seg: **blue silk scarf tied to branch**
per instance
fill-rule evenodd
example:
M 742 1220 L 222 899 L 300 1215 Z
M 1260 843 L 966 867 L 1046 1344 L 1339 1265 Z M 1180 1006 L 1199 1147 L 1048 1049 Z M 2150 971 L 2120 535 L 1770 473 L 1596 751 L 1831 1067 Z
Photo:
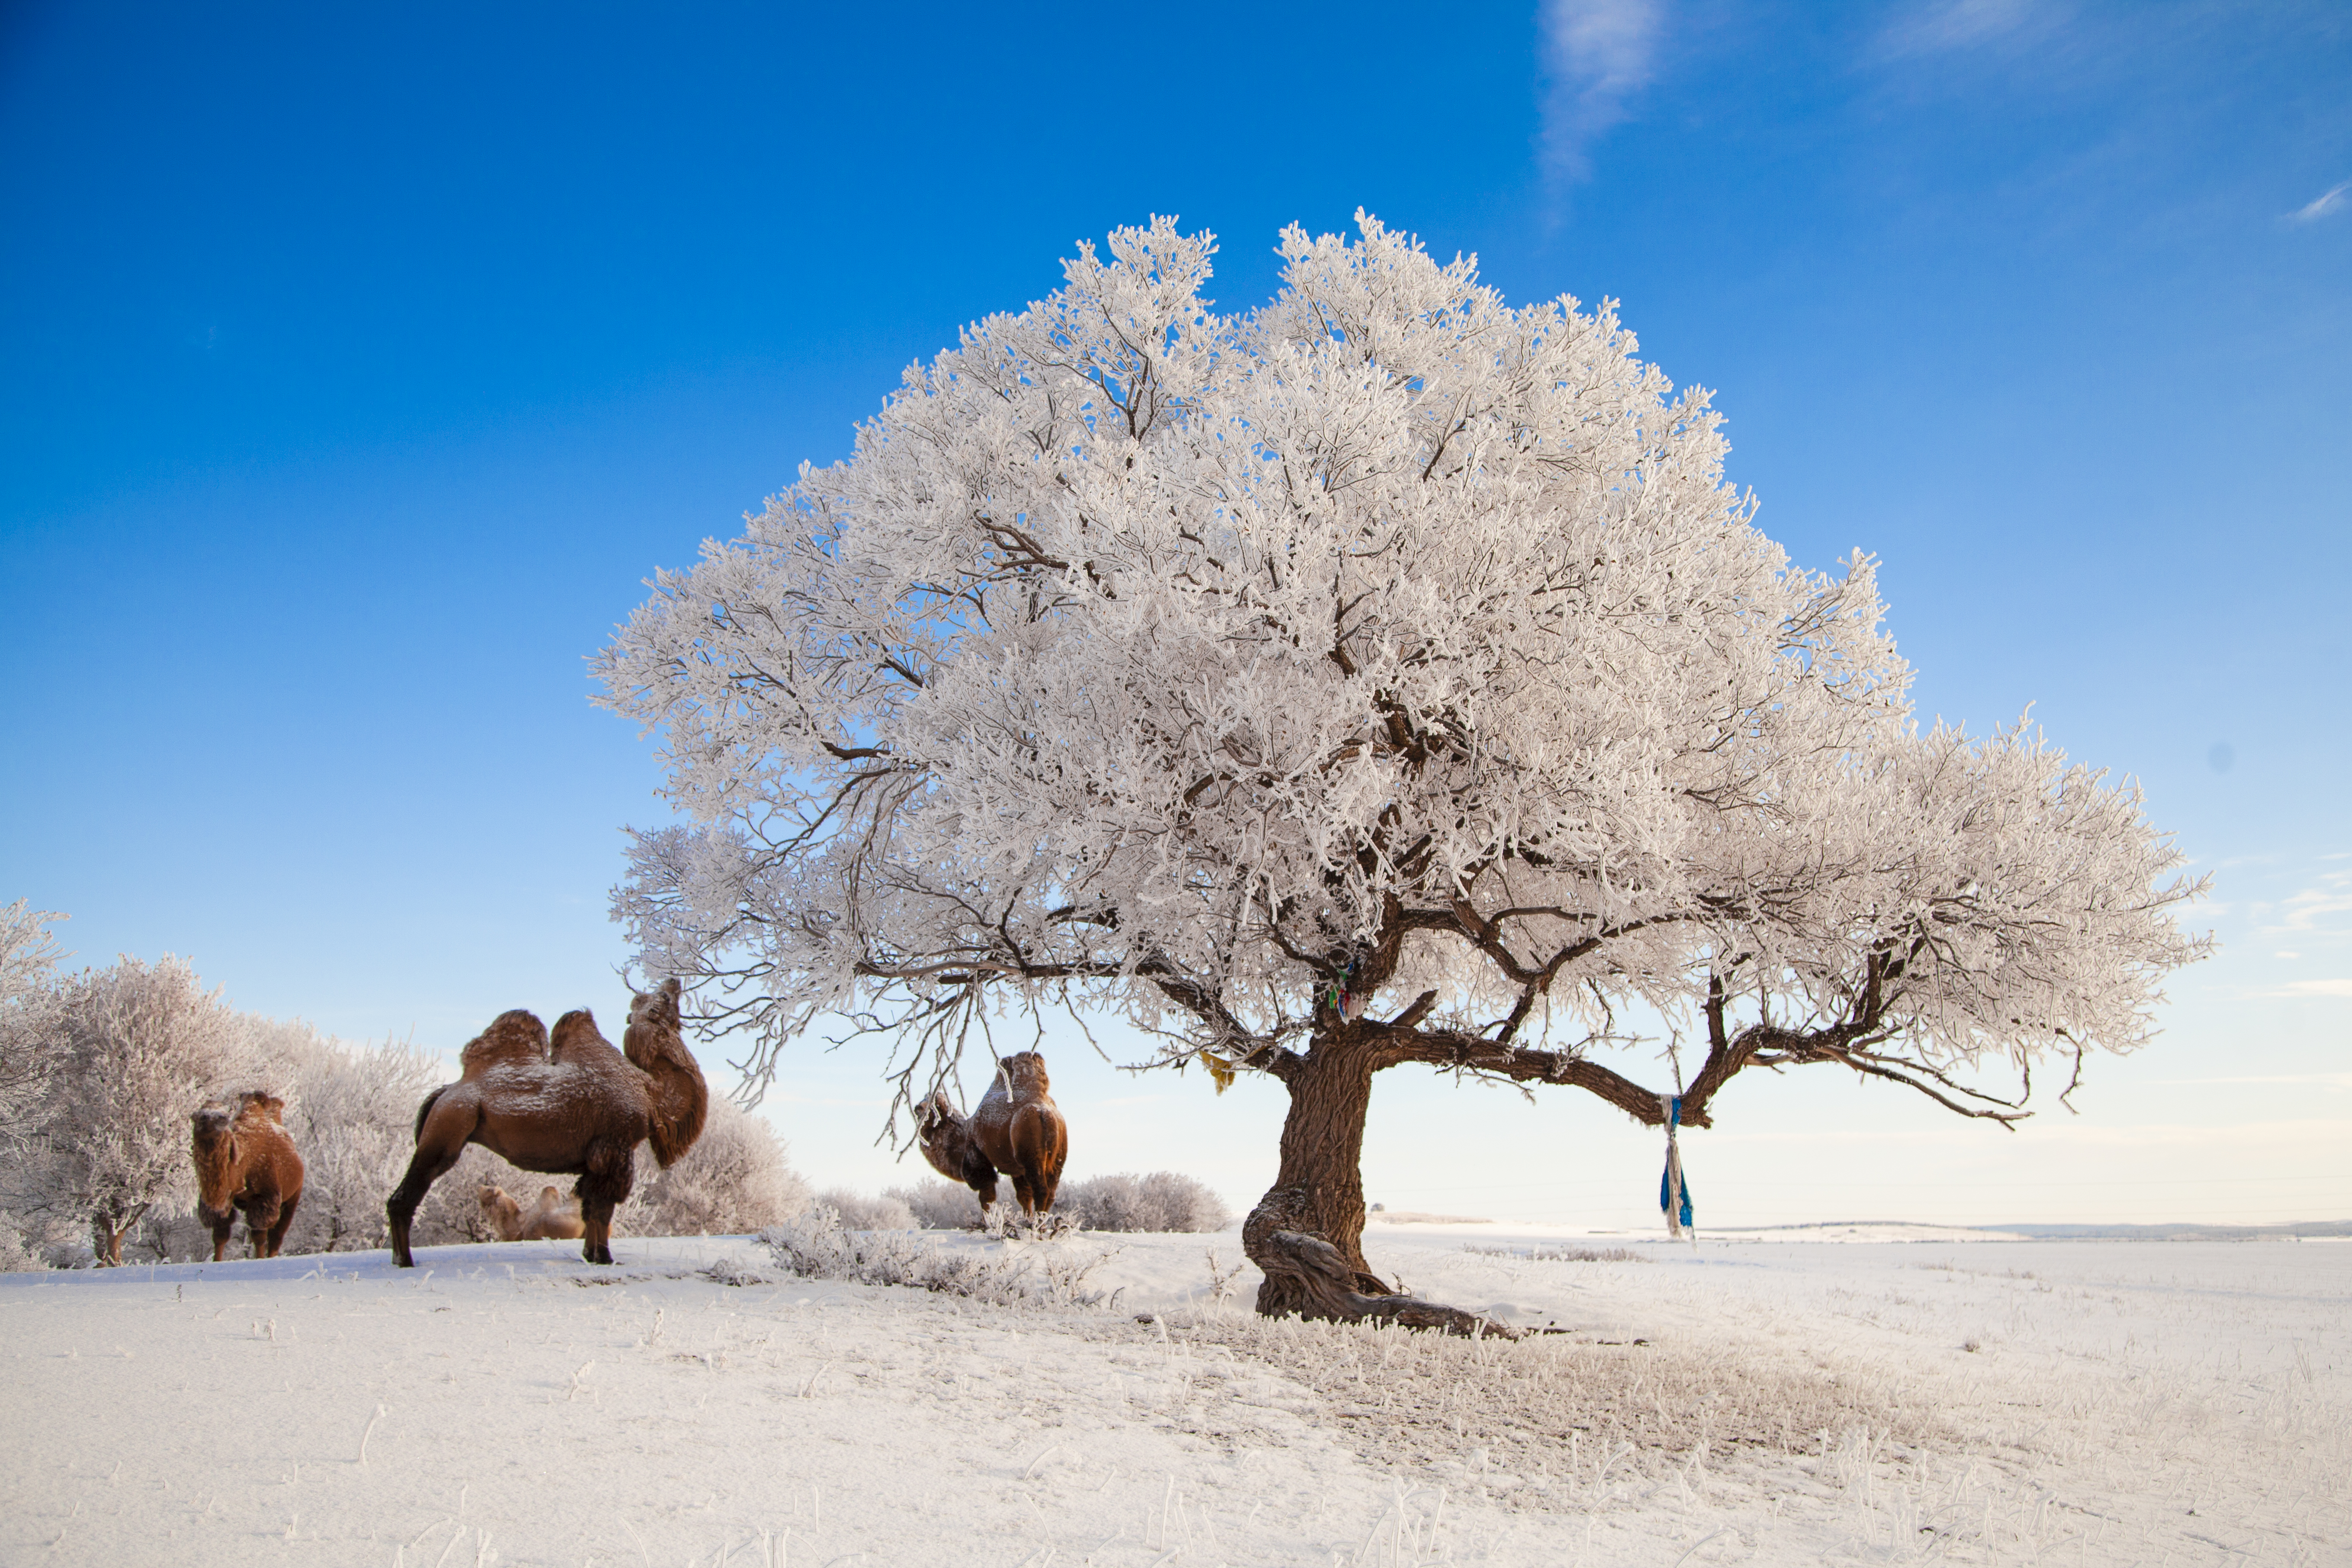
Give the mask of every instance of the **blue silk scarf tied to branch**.
M 1661 1182 L 1660 1206 L 1666 1218 L 1670 1234 L 1678 1234 L 1681 1230 L 1693 1228 L 1693 1210 L 1690 1192 L 1683 1174 L 1676 1137 L 1680 1113 L 1681 1097 L 1664 1097 L 1667 1117 L 1668 1142 L 1666 1161 Z

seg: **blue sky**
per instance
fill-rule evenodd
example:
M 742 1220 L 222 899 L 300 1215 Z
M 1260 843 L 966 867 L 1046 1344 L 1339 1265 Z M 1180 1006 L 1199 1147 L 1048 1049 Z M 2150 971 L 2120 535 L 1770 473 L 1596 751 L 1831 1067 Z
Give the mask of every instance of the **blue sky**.
M 587 702 L 584 663 L 643 587 L 848 437 L 898 376 L 977 315 L 1038 298 L 1079 239 L 1162 212 L 1222 237 L 1215 295 L 1231 309 L 1267 296 L 1280 225 L 1339 229 L 1360 205 L 1481 267 L 1511 299 L 1612 297 L 1670 377 L 1714 388 L 1761 523 L 1809 565 L 1874 552 L 1923 710 L 1987 728 L 2026 709 L 2073 754 L 2143 780 L 2153 814 L 2216 879 L 2221 957 L 2177 979 L 2165 1037 L 2013 1139 L 1819 1073 L 1741 1086 L 1690 1158 L 1704 1219 L 2297 1218 L 2352 1213 L 2352 833 L 2346 825 L 2352 300 L 2352 16 L 2338 5 L 1938 4 L 1820 6 L 1593 0 L 1539 7 L 1231 5 L 1086 13 L 1043 7 L 212 9 L 18 4 L 0 12 L 0 559 L 7 591 L 0 894 L 65 910 L 79 962 L 183 952 L 242 1006 L 449 1049 L 504 1006 L 620 1008 L 618 936 L 604 917 L 624 823 L 654 819 L 652 745 Z M 1658 1151 L 1599 1102 L 1441 1087 L 1384 1076 L 1367 1154 L 1373 1195 L 1415 1206 L 1639 1224 Z M 1278 1090 L 1114 1075 L 1055 1046 L 1078 1142 L 1073 1170 L 1179 1165 L 1247 1201 L 1271 1174 Z M 768 1104 L 809 1175 L 870 1187 L 908 1173 L 869 1147 L 881 1103 L 870 1063 L 814 1054 Z

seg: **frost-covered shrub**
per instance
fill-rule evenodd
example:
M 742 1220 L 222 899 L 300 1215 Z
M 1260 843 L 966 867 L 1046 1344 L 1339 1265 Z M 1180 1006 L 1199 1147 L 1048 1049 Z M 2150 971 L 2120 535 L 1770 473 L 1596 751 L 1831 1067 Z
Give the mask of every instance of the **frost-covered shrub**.
M 835 1210 L 820 1201 L 793 1219 L 760 1236 L 779 1265 L 799 1276 L 879 1286 L 908 1286 L 1003 1305 L 1095 1306 L 1114 1300 L 1116 1293 L 1084 1289 L 1087 1277 L 1111 1255 L 1043 1246 L 1016 1253 L 950 1250 L 902 1231 L 863 1232 L 847 1227 Z
M 84 1229 L 60 1218 L 37 1215 L 24 1215 L 0 1208 L 0 1273 L 86 1266 L 92 1258 Z
M 639 1148 L 635 1194 L 616 1215 L 616 1227 L 628 1236 L 749 1235 L 789 1218 L 809 1202 L 806 1185 L 787 1163 L 784 1146 L 768 1123 L 722 1097 L 710 1101 L 703 1131 L 688 1153 L 666 1172 L 659 1170 L 647 1146 Z
M 876 1197 L 840 1188 L 829 1188 L 816 1194 L 815 1203 L 834 1209 L 841 1224 L 851 1230 L 909 1230 L 921 1227 L 916 1213 L 905 1200 L 893 1192 Z
M 883 1196 L 903 1203 L 911 1213 L 914 1224 L 927 1229 L 980 1229 L 982 1222 L 977 1195 L 967 1186 L 930 1177 L 914 1184 L 887 1188 Z
M 1527 1248 L 1471 1244 L 1465 1246 L 1461 1250 L 1475 1255 L 1539 1261 L 1595 1262 L 1646 1262 L 1651 1260 L 1640 1253 L 1622 1247 L 1600 1248 L 1539 1246 Z
M 1195 1178 L 1165 1170 L 1143 1175 L 1118 1173 L 1062 1184 L 1053 1212 L 1086 1229 L 1132 1232 L 1199 1232 L 1223 1229 L 1232 1222 L 1232 1213 L 1217 1194 Z

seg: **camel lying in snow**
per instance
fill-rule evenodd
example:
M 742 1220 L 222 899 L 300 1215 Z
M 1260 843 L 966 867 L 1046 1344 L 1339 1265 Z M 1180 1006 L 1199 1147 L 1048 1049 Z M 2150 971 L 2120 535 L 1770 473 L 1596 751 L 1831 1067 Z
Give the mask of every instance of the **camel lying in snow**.
M 563 1198 L 555 1185 L 541 1187 L 537 1203 L 527 1212 L 499 1185 L 481 1185 L 477 1198 L 486 1222 L 499 1240 L 578 1239 L 585 1235 L 581 1205 L 578 1198 Z

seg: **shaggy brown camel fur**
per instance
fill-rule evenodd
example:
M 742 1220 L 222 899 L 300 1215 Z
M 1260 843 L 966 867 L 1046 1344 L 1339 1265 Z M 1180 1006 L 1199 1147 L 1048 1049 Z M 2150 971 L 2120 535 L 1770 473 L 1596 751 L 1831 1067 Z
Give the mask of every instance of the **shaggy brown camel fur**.
M 245 1215 L 252 1258 L 276 1258 L 297 1212 L 305 1179 L 305 1166 L 283 1126 L 283 1100 L 251 1090 L 241 1096 L 234 1110 L 209 1105 L 193 1114 L 192 1155 L 199 1188 L 199 1215 L 211 1227 L 215 1243 L 214 1262 L 223 1261 L 238 1210 Z
M 928 1163 L 949 1180 L 968 1185 L 978 1197 L 984 1216 L 998 1195 L 998 1171 L 980 1150 L 968 1120 L 953 1110 L 943 1091 L 936 1091 L 916 1108 L 919 1145 Z
M 998 1173 L 1011 1175 L 1024 1214 L 1033 1216 L 1051 1211 L 1067 1153 L 1067 1126 L 1050 1096 L 1048 1077 L 1042 1056 L 1032 1051 L 1000 1058 L 997 1072 L 976 1110 L 968 1120 L 955 1113 L 942 1092 L 935 1092 L 918 1108 L 919 1142 L 927 1160 L 942 1174 L 972 1187 L 985 1214 L 996 1197 Z
M 705 1081 L 679 1031 L 679 982 L 672 978 L 653 993 L 634 995 L 621 1051 L 604 1039 L 587 1009 L 564 1014 L 551 1035 L 533 1014 L 518 1008 L 501 1015 L 461 1052 L 462 1079 L 434 1091 L 419 1108 L 415 1131 L 416 1148 L 406 1173 L 386 1203 L 397 1266 L 414 1267 L 410 1236 L 412 1217 L 432 1183 L 452 1167 L 467 1142 L 478 1142 L 522 1170 L 579 1177 L 574 1189 L 583 1205 L 583 1258 L 591 1263 L 613 1263 L 609 1242 L 613 1212 L 632 1190 L 635 1146 L 649 1140 L 658 1163 L 666 1169 L 685 1154 L 700 1135 L 709 1104 Z
M 542 1186 L 537 1202 L 528 1213 L 499 1185 L 483 1185 L 478 1189 L 478 1201 L 486 1221 L 499 1240 L 580 1239 L 585 1233 L 579 1199 L 564 1199 L 555 1185 Z

